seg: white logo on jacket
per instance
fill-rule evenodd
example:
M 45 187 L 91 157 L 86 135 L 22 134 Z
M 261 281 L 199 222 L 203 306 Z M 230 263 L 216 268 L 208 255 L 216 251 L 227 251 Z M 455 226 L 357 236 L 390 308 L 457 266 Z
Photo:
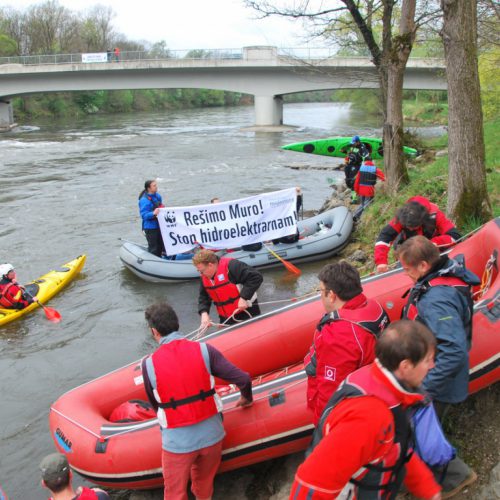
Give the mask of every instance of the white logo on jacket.
M 335 381 L 336 379 L 336 368 L 326 365 L 325 368 L 325 374 L 324 376 L 326 380 Z

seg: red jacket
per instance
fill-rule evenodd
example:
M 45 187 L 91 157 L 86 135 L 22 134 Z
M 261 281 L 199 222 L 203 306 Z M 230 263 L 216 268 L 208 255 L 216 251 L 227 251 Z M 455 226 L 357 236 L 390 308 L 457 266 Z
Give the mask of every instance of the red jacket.
M 430 202 L 427 198 L 420 196 L 414 196 L 405 203 L 416 202 L 424 206 L 430 215 L 429 226 L 425 228 L 421 226 L 414 231 L 410 231 L 402 226 L 396 217 L 391 220 L 380 232 L 375 245 L 374 254 L 375 265 L 388 264 L 388 254 L 391 246 L 396 239 L 400 237 L 404 240 L 416 235 L 423 235 L 437 245 L 442 246 L 452 245 L 460 236 L 454 224 L 445 215 L 436 204 Z
M 355 191 L 358 196 L 370 197 L 374 197 L 375 193 L 375 185 L 378 179 L 385 182 L 385 175 L 380 169 L 375 166 L 373 162 L 368 160 L 363 163 L 358 171 L 355 179 L 354 188 Z
M 5 278 L 0 281 L 0 307 L 5 308 L 19 309 L 23 309 L 29 306 L 33 301 L 25 298 L 23 292 L 22 288 L 16 283 Z
M 323 430 L 324 436 L 305 461 L 298 468 L 290 495 L 290 500 L 328 500 L 337 498 L 343 490 L 350 489 L 352 496 L 348 497 L 352 500 L 364 498 L 357 496 L 359 489 L 349 482 L 353 477 L 360 481 L 370 471 L 363 466 L 367 464 L 380 464 L 385 467 L 393 465 L 399 456 L 399 445 L 395 443 L 395 419 L 389 407 L 391 403 L 377 395 L 372 395 L 372 391 L 364 391 L 368 395 L 343 398 L 333 409 L 324 421 Z M 403 410 L 423 399 L 421 395 L 409 392 L 403 389 L 392 376 L 376 362 L 351 374 L 346 380 L 346 384 L 356 385 L 355 381 L 357 377 L 369 378 L 373 387 L 389 393 L 389 399 L 395 400 Z M 420 498 L 429 499 L 441 490 L 435 481 L 432 473 L 415 452 L 406 464 L 406 474 L 404 484 L 412 494 Z M 378 498 L 373 491 L 373 498 Z
M 304 360 L 308 376 L 307 399 L 307 404 L 314 414 L 313 421 L 316 426 L 329 399 L 346 376 L 363 366 L 372 363 L 375 357 L 376 333 L 372 332 L 356 323 L 363 321 L 373 321 L 376 326 L 372 329 L 379 332 L 389 323 L 387 315 L 381 306 L 376 301 L 366 298 L 363 294 L 359 294 L 344 305 L 338 312 L 340 320 L 328 322 L 328 316 L 324 318 L 315 331 L 313 343 L 309 353 Z

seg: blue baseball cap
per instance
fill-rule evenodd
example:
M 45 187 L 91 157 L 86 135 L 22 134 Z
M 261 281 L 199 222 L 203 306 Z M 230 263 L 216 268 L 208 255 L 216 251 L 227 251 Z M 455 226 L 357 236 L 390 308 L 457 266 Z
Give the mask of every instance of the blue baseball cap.
M 352 138 L 351 143 L 351 144 L 355 144 L 355 143 L 360 141 L 360 137 L 357 135 L 356 135 Z

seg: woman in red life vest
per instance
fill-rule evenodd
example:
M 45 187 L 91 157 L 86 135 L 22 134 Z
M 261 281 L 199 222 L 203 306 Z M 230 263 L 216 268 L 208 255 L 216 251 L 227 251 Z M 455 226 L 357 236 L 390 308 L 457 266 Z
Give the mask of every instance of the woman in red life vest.
M 14 267 L 10 264 L 2 264 L 0 267 L 0 307 L 12 309 L 23 309 L 27 307 L 32 303 L 38 301 L 37 297 L 32 297 L 31 295 L 27 294 L 23 287 L 18 284 L 16 280 L 16 273 Z

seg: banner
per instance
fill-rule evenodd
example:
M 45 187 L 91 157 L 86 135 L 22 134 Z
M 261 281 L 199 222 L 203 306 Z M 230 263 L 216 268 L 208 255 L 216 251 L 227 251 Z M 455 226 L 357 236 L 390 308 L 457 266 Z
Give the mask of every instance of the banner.
M 212 204 L 183 207 L 169 207 L 160 209 L 158 219 L 167 255 L 172 255 L 188 251 L 199 245 L 209 249 L 219 249 L 234 248 L 253 243 L 265 241 L 293 234 L 297 232 L 296 192 L 295 188 L 283 190 L 249 197 L 237 200 Z
M 86 53 L 82 54 L 82 63 L 87 63 L 104 62 L 108 62 L 108 56 L 106 52 L 102 53 Z

